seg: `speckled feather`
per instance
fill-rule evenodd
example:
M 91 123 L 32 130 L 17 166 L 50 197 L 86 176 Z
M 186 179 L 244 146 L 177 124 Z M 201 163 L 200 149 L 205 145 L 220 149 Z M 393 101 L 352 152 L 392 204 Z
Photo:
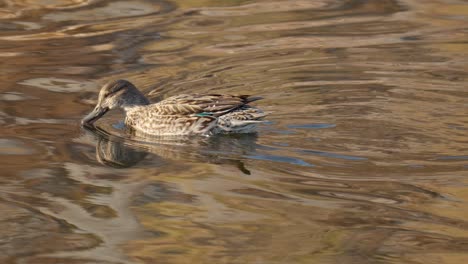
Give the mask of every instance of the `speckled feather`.
M 128 126 L 139 132 L 152 135 L 188 135 L 195 134 L 210 135 L 218 133 L 246 133 L 253 132 L 257 124 L 267 115 L 259 109 L 247 105 L 262 98 L 245 95 L 196 94 L 184 94 L 170 97 L 157 103 L 151 104 L 147 98 L 132 84 L 125 80 L 116 80 L 103 86 L 100 93 L 98 102 L 94 110 L 81 121 L 83 125 L 90 126 L 108 111 L 117 108 L 123 108 L 126 113 L 125 121 Z
M 260 97 L 251 97 L 247 95 L 234 96 L 232 95 L 208 94 L 183 94 L 168 98 L 158 103 L 148 106 L 149 107 L 148 111 L 152 111 L 160 115 L 176 115 L 180 114 L 185 115 L 190 114 L 209 113 L 215 116 L 220 116 L 253 101 L 261 99 Z
M 171 97 L 158 103 L 145 106 L 137 106 L 126 109 L 127 111 L 126 123 L 136 129 L 149 134 L 158 135 L 202 134 L 206 135 L 227 132 L 253 132 L 254 126 L 253 122 L 258 123 L 265 115 L 261 110 L 245 105 L 248 103 L 260 99 L 259 97 L 239 96 L 210 94 L 206 95 L 197 94 L 191 95 L 184 94 Z

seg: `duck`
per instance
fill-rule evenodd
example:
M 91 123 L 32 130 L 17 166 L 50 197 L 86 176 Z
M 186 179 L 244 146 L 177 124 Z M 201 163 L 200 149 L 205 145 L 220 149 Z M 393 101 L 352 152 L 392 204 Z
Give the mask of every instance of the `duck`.
M 125 113 L 125 125 L 135 131 L 148 135 L 158 136 L 177 135 L 202 135 L 207 136 L 225 133 L 251 133 L 255 132 L 258 124 L 263 123 L 267 114 L 260 109 L 250 106 L 252 102 L 262 99 L 262 97 L 246 95 L 200 94 L 181 94 L 173 96 L 155 103 L 151 103 L 148 98 L 129 81 L 125 80 L 115 80 L 107 83 L 101 88 L 95 108 L 81 120 L 81 125 L 87 127 L 93 127 L 96 121 L 102 117 L 109 111 L 113 109 L 123 109 Z

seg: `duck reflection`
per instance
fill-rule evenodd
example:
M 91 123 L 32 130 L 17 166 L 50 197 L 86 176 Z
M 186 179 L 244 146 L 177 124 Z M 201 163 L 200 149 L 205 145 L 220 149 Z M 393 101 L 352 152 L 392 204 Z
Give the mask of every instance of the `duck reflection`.
M 86 132 L 93 134 L 97 142 L 96 147 L 96 158 L 98 162 L 106 166 L 116 168 L 127 168 L 135 166 L 151 154 L 151 166 L 160 166 L 168 162 L 205 162 L 215 164 L 228 164 L 233 165 L 245 174 L 250 174 L 250 172 L 245 166 L 242 160 L 246 155 L 250 155 L 254 153 L 256 149 L 257 133 L 245 134 L 217 135 L 209 137 L 139 137 L 125 138 L 112 135 L 96 126 L 92 128 L 85 128 Z
M 99 137 L 96 147 L 96 157 L 98 162 L 102 164 L 110 167 L 119 168 L 126 168 L 131 167 L 137 164 L 145 158 L 148 154 L 147 152 L 141 151 L 131 147 L 125 145 L 123 141 L 116 140 L 112 140 L 108 138 L 104 137 Z

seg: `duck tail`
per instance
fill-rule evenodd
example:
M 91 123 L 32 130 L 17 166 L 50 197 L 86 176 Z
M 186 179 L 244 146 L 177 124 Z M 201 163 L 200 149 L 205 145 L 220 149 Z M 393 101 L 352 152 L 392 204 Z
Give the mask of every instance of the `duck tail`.
M 242 95 L 239 97 L 242 98 L 244 103 L 246 104 L 256 101 L 263 99 L 263 97 L 258 96 Z

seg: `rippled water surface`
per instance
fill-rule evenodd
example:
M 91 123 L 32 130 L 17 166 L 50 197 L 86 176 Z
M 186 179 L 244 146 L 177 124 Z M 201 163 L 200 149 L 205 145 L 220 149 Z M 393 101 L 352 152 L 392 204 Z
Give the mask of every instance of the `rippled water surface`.
M 0 2 L 0 168 L 0 263 L 6 263 L 437 263 L 468 263 L 468 86 L 468 2 L 461 0 L 217 0 L 118 0 L 5 0 Z M 250 94 L 264 96 L 255 105 L 271 113 L 257 134 L 182 139 L 164 138 L 149 142 L 128 136 L 122 128 L 122 113 L 117 111 L 98 121 L 98 131 L 80 129 L 79 120 L 92 109 L 101 85 L 115 78 L 124 78 L 133 82 L 154 101 L 176 94 L 195 92 Z

